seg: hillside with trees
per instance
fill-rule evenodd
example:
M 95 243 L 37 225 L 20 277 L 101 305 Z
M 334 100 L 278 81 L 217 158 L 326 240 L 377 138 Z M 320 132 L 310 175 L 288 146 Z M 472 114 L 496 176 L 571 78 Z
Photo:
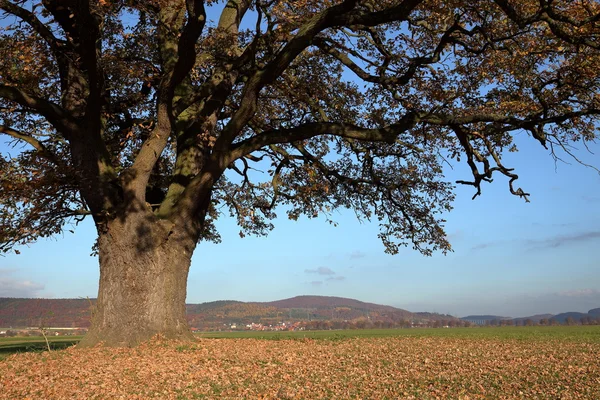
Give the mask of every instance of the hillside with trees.
M 600 116 L 600 3 L 596 0 L 451 0 L 318 0 L 284 1 L 234 0 L 42 1 L 0 0 L 0 140 L 9 141 L 19 151 L 0 155 L 0 253 L 25 250 L 27 244 L 74 229 L 85 218 L 94 220 L 100 277 L 91 330 L 81 345 L 134 345 L 157 334 L 169 339 L 192 340 L 185 313 L 186 288 L 192 257 L 199 241 L 221 242 L 217 221 L 230 218 L 238 223 L 241 235 L 269 235 L 278 216 L 330 219 L 338 210 L 351 209 L 359 220 L 375 220 L 386 252 L 394 255 L 407 246 L 425 255 L 451 251 L 445 215 L 452 210 L 456 184 L 470 186 L 476 199 L 491 181 L 503 181 L 507 192 L 528 203 L 530 194 L 513 165 L 530 161 L 528 152 L 519 155 L 519 161 L 506 156 L 535 141 L 555 159 L 584 163 L 573 151 L 575 142 L 582 149 L 597 139 Z M 445 174 L 447 163 L 467 167 L 459 176 Z M 202 253 L 199 264 L 211 259 Z
M 483 325 L 557 325 L 561 324 L 574 325 L 600 324 L 600 308 L 590 310 L 586 313 L 572 312 L 557 314 L 540 314 L 528 317 L 516 318 L 491 315 L 471 315 L 460 319 L 449 315 L 425 312 L 413 312 L 390 306 L 364 302 L 354 299 L 324 296 L 298 296 L 291 298 L 268 302 L 246 302 L 230 300 L 208 302 L 197 304 L 186 304 L 186 319 L 191 328 L 204 331 L 244 329 L 274 329 L 336 329 L 397 328 L 417 326 L 428 327 Z M 88 328 L 97 299 L 32 299 L 0 298 L 0 327 L 5 328 L 45 327 Z
M 90 326 L 90 320 L 93 306 L 95 303 L 95 299 L 29 299 L 7 298 L 0 298 L 0 327 L 67 327 L 77 327 L 86 328 Z
M 589 310 L 587 313 L 575 312 L 568 312 L 556 314 L 539 314 L 531 316 L 516 318 L 492 315 L 471 315 L 460 319 L 477 325 L 504 326 L 509 325 L 523 326 L 540 325 L 593 325 L 600 324 L 600 317 L 599 308 Z
M 402 327 L 414 324 L 426 326 L 441 325 L 457 325 L 461 321 L 451 316 L 427 313 L 415 313 L 389 306 L 362 302 L 354 299 L 319 296 L 300 296 L 292 298 L 263 303 L 259 302 L 222 301 L 185 305 L 188 324 L 193 328 L 203 330 L 219 330 L 235 328 L 242 329 L 251 324 L 268 328 L 284 324 L 311 329 L 330 329 L 380 327 Z M 6 298 L 0 300 L 0 327 L 37 327 L 41 326 L 64 327 L 89 327 L 96 300 L 92 299 L 20 299 Z

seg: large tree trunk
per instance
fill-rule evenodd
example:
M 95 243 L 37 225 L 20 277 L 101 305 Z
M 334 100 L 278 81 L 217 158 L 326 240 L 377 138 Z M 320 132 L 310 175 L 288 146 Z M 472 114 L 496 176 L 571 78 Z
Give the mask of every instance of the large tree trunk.
M 99 228 L 98 246 L 100 267 L 100 277 L 98 299 L 92 315 L 92 325 L 90 331 L 82 341 L 81 346 L 91 346 L 101 342 L 111 346 L 133 346 L 159 333 L 168 339 L 193 339 L 186 320 L 185 303 L 187 278 L 192 254 L 196 242 L 194 233 L 185 229 L 175 230 L 173 223 L 156 219 L 150 212 L 128 214 L 125 219 L 116 219 Z

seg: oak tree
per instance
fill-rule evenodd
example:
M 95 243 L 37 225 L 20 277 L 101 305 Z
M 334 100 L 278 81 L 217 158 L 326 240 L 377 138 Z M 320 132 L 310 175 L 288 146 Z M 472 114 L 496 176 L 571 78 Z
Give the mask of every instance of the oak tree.
M 472 174 L 457 183 L 472 185 L 477 197 L 483 184 L 499 174 L 508 177 L 510 193 L 527 200 L 529 194 L 515 185 L 518 175 L 502 161 L 503 152 L 516 150 L 513 137 L 522 131 L 553 153 L 559 147 L 570 153 L 571 142 L 595 140 L 600 106 L 599 88 L 600 4 L 594 0 L 139 0 L 0 0 L 0 134 L 20 147 L 16 154 L 0 156 L 0 251 L 69 229 L 68 223 L 90 216 L 97 227 L 100 283 L 92 327 L 83 344 L 133 345 L 159 332 L 169 338 L 191 338 L 185 316 L 186 282 L 192 254 L 199 240 L 219 240 L 213 221 L 222 216 L 237 218 L 242 234 L 267 235 L 277 211 L 291 217 L 328 215 L 337 208 L 351 208 L 359 218 L 378 220 L 384 245 L 391 254 L 406 244 L 425 254 L 451 249 L 443 229 L 442 213 L 451 209 L 454 185 L 443 177 L 443 164 L 447 158 L 466 161 Z

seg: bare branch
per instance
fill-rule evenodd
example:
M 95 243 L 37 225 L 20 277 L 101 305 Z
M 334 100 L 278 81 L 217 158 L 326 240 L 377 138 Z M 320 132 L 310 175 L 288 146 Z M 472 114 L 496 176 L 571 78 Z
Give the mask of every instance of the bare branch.
M 57 165 L 62 164 L 51 151 L 44 146 L 44 144 L 39 141 L 31 136 L 23 133 L 19 131 L 3 125 L 0 125 L 0 133 L 3 133 L 16 139 L 24 142 L 30 145 L 37 150 L 37 154 L 42 157 L 52 162 Z
M 24 91 L 13 86 L 9 86 L 0 84 L 0 97 L 12 101 L 30 109 L 43 116 L 61 133 L 67 135 L 77 131 L 78 127 L 74 118 L 65 110 L 56 104 L 52 102 L 36 96 L 30 95 Z
M 284 47 L 271 62 L 262 69 L 256 72 L 249 80 L 242 96 L 240 108 L 223 130 L 215 145 L 216 151 L 223 151 L 230 146 L 243 127 L 252 117 L 256 111 L 258 94 L 264 86 L 274 81 L 292 62 L 302 51 L 308 47 L 319 33 L 326 29 L 338 26 L 359 25 L 373 26 L 389 22 L 406 20 L 415 7 L 420 4 L 423 0 L 404 0 L 398 5 L 383 11 L 371 13 L 360 11 L 352 11 L 356 5 L 357 0 L 348 0 L 329 8 L 317 14 L 301 27 L 298 32 Z
M 408 130 L 415 126 L 418 121 L 418 116 L 413 113 L 408 114 L 397 123 L 378 129 L 369 129 L 350 124 L 326 122 L 319 122 L 303 124 L 293 128 L 267 131 L 238 143 L 234 144 L 228 159 L 232 161 L 268 145 L 300 141 L 323 135 L 329 135 L 364 141 L 392 143 L 396 143 L 399 134 Z M 400 143 L 408 147 L 415 147 L 407 143 Z
M 6 0 L 0 0 L 0 8 L 8 13 L 20 18 L 32 27 L 32 29 L 42 37 L 52 50 L 54 54 L 58 56 L 61 52 L 61 48 L 67 44 L 65 41 L 57 39 L 49 28 L 40 21 L 33 13 Z

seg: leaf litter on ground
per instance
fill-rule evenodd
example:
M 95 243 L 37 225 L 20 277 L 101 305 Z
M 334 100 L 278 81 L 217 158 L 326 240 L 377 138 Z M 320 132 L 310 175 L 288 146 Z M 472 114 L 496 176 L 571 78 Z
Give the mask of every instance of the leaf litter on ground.
M 217 399 L 221 398 L 304 399 L 497 399 L 528 398 L 553 399 L 600 399 L 600 346 L 596 343 L 553 340 L 533 341 L 482 339 L 388 337 L 384 338 L 351 338 L 340 340 L 323 340 L 305 339 L 271 341 L 255 339 L 200 339 L 193 343 L 176 343 L 156 338 L 135 348 L 109 348 L 100 346 L 88 349 L 71 348 L 61 351 L 15 354 L 0 363 L 0 399 Z

